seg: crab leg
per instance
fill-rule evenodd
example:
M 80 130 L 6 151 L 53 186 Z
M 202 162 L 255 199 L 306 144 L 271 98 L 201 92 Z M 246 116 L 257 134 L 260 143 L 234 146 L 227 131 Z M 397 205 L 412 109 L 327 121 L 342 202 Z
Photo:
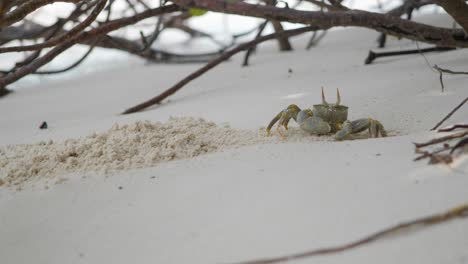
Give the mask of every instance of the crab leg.
M 341 129 L 335 135 L 336 140 L 342 140 L 348 135 L 361 132 L 365 130 L 369 130 L 369 137 L 386 137 L 387 133 L 384 128 L 382 124 L 378 121 L 370 118 L 365 118 L 352 121 L 346 121 L 343 125 Z

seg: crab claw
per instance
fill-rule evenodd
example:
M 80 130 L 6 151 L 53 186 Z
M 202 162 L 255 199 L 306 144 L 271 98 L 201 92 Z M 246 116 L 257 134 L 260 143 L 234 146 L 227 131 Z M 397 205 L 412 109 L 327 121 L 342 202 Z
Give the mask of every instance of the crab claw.
M 279 113 L 271 120 L 266 129 L 267 135 L 268 136 L 270 136 L 271 132 L 271 129 L 278 120 L 280 120 L 281 116 L 283 115 L 283 111 L 282 111 Z
M 269 136 L 271 132 L 271 128 L 275 125 L 275 123 L 279 121 L 278 127 L 279 127 L 283 126 L 287 131 L 288 127 L 288 124 L 291 118 L 295 120 L 296 120 L 297 116 L 297 115 L 301 110 L 297 105 L 293 104 L 291 104 L 285 109 L 280 112 L 271 120 L 266 129 L 267 135 Z

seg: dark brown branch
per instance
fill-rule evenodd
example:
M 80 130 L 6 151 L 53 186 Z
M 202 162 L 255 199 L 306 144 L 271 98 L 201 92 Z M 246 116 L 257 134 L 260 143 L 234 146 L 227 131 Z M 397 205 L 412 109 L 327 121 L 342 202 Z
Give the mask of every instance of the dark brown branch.
M 288 30 L 263 36 L 247 43 L 241 44 L 234 48 L 230 50 L 225 52 L 201 68 L 186 77 L 167 90 L 157 96 L 150 99 L 144 102 L 125 110 L 122 114 L 128 114 L 140 111 L 148 107 L 159 103 L 163 100 L 169 96 L 173 94 L 183 87 L 188 83 L 193 80 L 197 78 L 209 70 L 241 51 L 245 50 L 262 42 L 269 40 L 274 39 L 280 36 L 286 36 L 288 37 L 304 33 L 309 31 L 316 30 L 315 26 L 307 26 L 309 27 L 297 28 L 299 29 Z
M 255 17 L 313 25 L 318 29 L 328 29 L 332 27 L 343 26 L 353 26 L 369 28 L 380 32 L 423 42 L 445 47 L 468 47 L 468 39 L 463 30 L 442 28 L 423 24 L 388 15 L 356 10 L 332 12 L 306 11 L 295 10 L 270 6 L 250 4 L 243 2 L 234 2 L 219 0 L 173 0 L 176 4 L 188 8 L 193 7 L 205 9 L 211 11 Z
M 90 46 L 88 50 L 81 58 L 71 65 L 63 69 L 57 70 L 40 71 L 36 71 L 31 74 L 41 75 L 44 75 L 57 74 L 65 72 L 70 70 L 76 67 L 82 63 L 91 53 L 94 50 L 95 46 Z
M 441 68 L 436 65 L 434 65 L 434 69 L 436 69 L 436 70 L 441 72 L 446 73 L 457 75 L 468 75 L 468 72 L 457 71 L 453 71 L 448 69 Z
M 101 0 L 91 14 L 84 21 L 73 28 L 69 31 L 59 36 L 53 38 L 43 43 L 32 45 L 20 46 L 12 47 L 0 48 L 0 53 L 11 52 L 29 51 L 41 49 L 54 46 L 77 34 L 81 32 L 92 23 L 94 22 L 97 17 L 106 5 L 107 0 Z
M 289 41 L 287 37 L 279 37 L 277 38 L 280 50 L 281 51 L 290 51 L 292 50 L 292 46 Z M 284 29 L 280 21 L 276 20 L 270 20 L 275 32 L 279 32 L 284 31 Z M 276 6 L 277 2 L 277 0 L 263 0 L 267 5 L 272 6 Z
M 249 59 L 251 54 L 255 51 L 256 47 L 256 45 L 251 47 L 246 51 L 244 58 L 242 66 L 248 66 L 249 64 Z M 265 20 L 260 26 L 258 29 L 257 35 L 256 35 L 255 39 L 257 39 L 261 37 L 261 35 L 266 27 L 267 23 L 268 25 L 268 20 Z
M 46 27 L 33 23 L 25 22 L 18 26 L 14 26 L 3 29 L 0 32 L 0 44 L 4 44 L 14 40 L 32 39 L 41 38 L 44 34 L 50 30 L 50 28 Z
M 454 153 L 455 150 L 462 147 L 466 145 L 468 145 L 468 137 L 461 139 L 460 141 L 455 144 L 455 146 L 451 149 L 450 154 Z
M 94 29 L 83 32 L 65 41 L 51 50 L 46 54 L 27 65 L 20 68 L 0 78 L 0 87 L 4 87 L 9 84 L 16 81 L 25 76 L 33 72 L 50 61 L 63 52 L 77 43 L 87 40 L 92 39 L 117 29 L 137 22 L 146 18 L 170 12 L 178 11 L 179 7 L 175 5 L 169 5 L 145 11 L 137 15 L 129 17 L 118 19 L 105 23 Z
M 468 130 L 468 124 L 454 124 L 456 125 L 451 125 L 451 126 L 436 130 L 438 131 L 436 132 L 448 132 L 452 131 L 456 129 L 463 128 L 467 128 Z
M 451 111 L 440 121 L 430 130 L 435 130 L 444 122 L 448 119 L 460 108 L 468 101 L 468 97 L 467 96 L 464 100 Z
M 313 4 L 322 9 L 326 8 L 327 10 L 332 11 L 341 11 L 346 10 L 348 9 L 340 4 L 340 6 L 336 6 L 336 5 L 329 4 L 321 0 L 305 0 L 305 1 Z
M 377 232 L 355 241 L 341 245 L 332 247 L 313 250 L 301 253 L 294 254 L 273 258 L 248 261 L 235 263 L 238 264 L 272 264 L 307 258 L 315 256 L 320 256 L 339 253 L 353 249 L 391 236 L 396 236 L 404 234 L 403 232 L 407 233 L 422 228 L 431 226 L 460 218 L 464 218 L 468 216 L 468 204 L 463 204 L 445 212 L 425 217 L 410 221 L 404 222 Z
M 433 139 L 427 142 L 421 143 L 414 143 L 414 144 L 416 148 L 420 148 L 436 144 L 440 143 L 454 139 L 463 137 L 467 135 L 468 135 L 468 130 L 464 131 L 462 131 L 457 133 L 451 134 L 446 136 Z
M 12 92 L 10 90 L 5 88 L 6 87 L 0 87 L 0 97 L 3 97 L 9 94 L 10 93 Z
M 292 46 L 290 43 L 288 38 L 286 37 L 280 37 L 282 38 L 278 38 L 278 42 L 280 49 L 280 51 L 289 51 L 293 50 Z M 271 22 L 275 31 L 276 32 L 280 32 L 284 31 L 284 29 L 280 21 L 274 20 L 271 21 Z
M 58 2 L 66 2 L 77 3 L 83 0 L 32 0 L 26 2 L 18 7 L 12 11 L 1 16 L 0 23 L 0 29 L 10 25 L 21 20 L 29 14 L 33 12 L 37 9 L 42 7 L 46 5 Z
M 310 38 L 306 46 L 306 50 L 308 50 L 312 48 L 312 47 L 316 45 L 324 38 L 327 33 L 327 31 L 325 30 L 320 33 L 317 32 L 319 31 L 314 31 L 312 36 Z
M 416 54 L 424 52 L 437 52 L 454 50 L 456 48 L 436 47 L 432 47 L 428 48 L 410 50 L 395 51 L 385 52 L 375 52 L 371 50 L 369 52 L 368 56 L 365 60 L 365 65 L 370 64 L 376 59 L 382 57 L 398 56 L 403 55 Z
M 420 156 L 419 156 L 412 160 L 414 161 L 418 161 L 423 159 L 428 158 L 434 155 L 448 150 L 452 148 L 447 144 L 448 145 L 444 145 L 442 148 L 432 152 L 427 151 L 423 151 Z
M 468 6 L 465 1 L 466 0 L 434 0 L 432 1 L 443 7 L 447 13 L 451 15 L 455 20 L 465 31 L 468 35 Z
M 433 68 L 439 72 L 439 78 L 441 86 L 442 92 L 444 92 L 444 88 L 445 88 L 443 80 L 443 73 L 447 73 L 456 75 L 459 74 L 463 74 L 468 75 L 468 72 L 457 72 L 446 69 L 441 68 L 436 65 L 434 65 Z
M 407 14 L 407 20 L 411 20 L 412 13 L 414 9 L 417 9 L 425 5 L 432 4 L 432 2 L 431 1 L 423 0 L 406 0 L 399 6 L 393 9 L 386 13 L 389 15 L 397 17 L 401 17 L 402 15 Z M 377 40 L 378 44 L 378 47 L 381 48 L 385 47 L 386 42 L 387 38 L 385 33 L 381 33 Z

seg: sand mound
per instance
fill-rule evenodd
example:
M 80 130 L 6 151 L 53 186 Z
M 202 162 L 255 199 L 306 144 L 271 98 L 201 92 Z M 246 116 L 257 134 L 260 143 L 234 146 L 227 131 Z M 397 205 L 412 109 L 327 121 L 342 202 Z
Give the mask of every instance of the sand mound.
M 161 162 L 177 159 L 189 158 L 231 147 L 235 147 L 280 141 L 279 137 L 266 137 L 263 129 L 257 131 L 232 129 L 226 126 L 220 126 L 202 119 L 190 118 L 170 118 L 166 123 L 143 121 L 128 125 L 115 125 L 106 132 L 92 135 L 83 138 L 66 140 L 62 142 L 41 142 L 36 144 L 12 145 L 0 148 L 0 185 L 19 186 L 32 179 L 41 178 L 53 179 L 58 176 L 73 173 L 87 173 L 92 172 L 103 174 L 128 169 L 154 166 Z M 297 141 L 304 138 L 299 129 L 295 129 L 288 141 Z M 306 140 L 315 140 L 319 137 L 308 136 Z M 321 140 L 328 139 L 321 136 Z

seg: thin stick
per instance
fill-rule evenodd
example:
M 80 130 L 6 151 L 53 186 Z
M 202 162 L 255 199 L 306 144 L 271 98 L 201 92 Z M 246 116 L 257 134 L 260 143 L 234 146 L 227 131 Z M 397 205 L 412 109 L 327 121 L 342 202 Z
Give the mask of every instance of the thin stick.
M 40 71 L 36 71 L 30 74 L 43 75 L 57 74 L 62 73 L 68 71 L 76 67 L 82 63 L 91 53 L 94 50 L 95 46 L 96 45 L 91 45 L 93 46 L 90 46 L 87 52 L 78 60 L 71 65 L 63 69 L 57 70 Z M 96 42 L 100 40 L 99 37 L 98 40 Z
M 33 72 L 42 66 L 46 64 L 66 50 L 79 42 L 100 36 L 114 30 L 137 22 L 146 18 L 169 12 L 173 12 L 181 9 L 175 5 L 168 5 L 145 11 L 134 16 L 113 20 L 91 30 L 82 32 L 65 41 L 51 50 L 43 56 L 5 76 L 0 77 L 0 88 L 12 83 Z
M 107 0 L 101 0 L 93 11 L 90 16 L 87 17 L 84 21 L 65 33 L 59 36 L 50 39 L 42 43 L 33 45 L 17 46 L 10 47 L 0 48 L 0 53 L 11 52 L 29 51 L 43 49 L 48 47 L 52 47 L 63 42 L 68 39 L 80 33 L 90 25 L 94 22 L 97 17 L 104 8 L 106 4 Z
M 434 64 L 434 68 L 439 71 L 441 72 L 457 75 L 461 74 L 468 75 L 468 72 L 457 71 L 453 71 L 448 69 L 440 68 L 439 66 L 435 65 Z
M 448 119 L 460 108 L 468 101 L 468 97 L 467 97 L 458 105 L 450 112 L 440 121 L 430 130 L 435 130 L 444 122 Z
M 435 144 L 437 144 L 446 141 L 458 138 L 463 137 L 466 135 L 468 135 L 468 130 L 464 131 L 463 131 L 446 136 L 438 138 L 436 138 L 424 143 L 415 143 L 413 144 L 417 147 L 415 148 L 420 148 Z
M 256 45 L 254 45 L 247 50 L 245 54 L 244 59 L 242 66 L 248 66 L 249 64 L 249 58 L 252 52 L 254 52 L 256 48 Z M 260 26 L 259 28 L 256 36 L 255 39 L 257 39 L 260 37 L 269 21 L 267 20 L 265 20 Z
M 365 65 L 370 64 L 376 59 L 382 57 L 396 56 L 413 54 L 417 54 L 423 52 L 440 52 L 454 50 L 454 48 L 438 47 L 431 47 L 429 48 L 418 49 L 406 50 L 399 51 L 381 52 L 375 52 L 371 50 L 370 50 L 368 55 L 366 59 L 365 60 Z
M 443 74 L 443 73 L 447 73 L 456 75 L 463 74 L 468 75 L 468 72 L 454 71 L 451 70 L 438 67 L 438 65 L 434 65 L 433 68 L 439 72 L 439 79 L 441 84 L 442 92 L 444 92 Z
M 163 100 L 169 96 L 173 94 L 183 87 L 188 83 L 193 80 L 197 78 L 209 70 L 241 51 L 249 48 L 258 44 L 262 42 L 280 37 L 287 36 L 292 36 L 304 33 L 310 31 L 316 30 L 316 26 L 309 26 L 291 30 L 287 30 L 263 36 L 252 41 L 239 45 L 235 48 L 231 50 L 225 52 L 218 57 L 214 59 L 207 64 L 201 68 L 192 73 L 180 81 L 173 86 L 157 96 L 137 105 L 127 109 L 121 114 L 128 114 L 137 112 L 142 110 L 148 107 L 159 103 Z
M 402 234 L 402 231 L 409 231 L 416 227 L 426 227 L 456 219 L 457 218 L 468 217 L 468 204 L 463 204 L 445 212 L 401 223 L 372 234 L 358 240 L 338 246 L 313 250 L 301 253 L 294 254 L 273 258 L 256 260 L 243 262 L 239 262 L 236 264 L 270 264 L 284 262 L 322 255 L 334 254 L 353 249 L 378 240 L 385 238 L 389 236 Z
M 424 151 L 422 155 L 419 156 L 412 160 L 414 161 L 418 161 L 432 156 L 432 155 L 440 153 L 450 149 L 452 148 L 448 145 L 447 145 L 442 148 L 438 150 L 432 152 Z
M 447 127 L 440 129 L 438 129 L 437 132 L 449 132 L 459 128 L 467 128 L 468 130 L 468 124 L 456 124 L 449 127 Z

